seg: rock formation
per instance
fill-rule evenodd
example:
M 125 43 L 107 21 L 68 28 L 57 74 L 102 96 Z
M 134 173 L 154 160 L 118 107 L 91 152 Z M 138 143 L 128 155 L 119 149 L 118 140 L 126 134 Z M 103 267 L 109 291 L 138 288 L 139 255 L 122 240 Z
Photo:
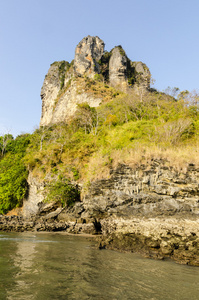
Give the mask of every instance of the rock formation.
M 127 81 L 127 58 L 122 48 L 120 47 L 116 47 L 112 50 L 111 57 L 109 63 L 109 81 L 112 86 L 120 86 L 125 85 L 126 87 Z
M 78 104 L 86 102 L 92 107 L 98 107 L 103 101 L 103 97 L 97 97 L 85 91 L 85 78 L 87 77 L 95 80 L 95 76 L 98 75 L 102 77 L 103 81 L 112 86 L 127 92 L 127 87 L 131 87 L 148 89 L 150 86 L 150 72 L 146 65 L 141 62 L 133 62 L 129 60 L 121 46 L 117 46 L 109 52 L 104 52 L 104 42 L 98 37 L 93 37 L 89 36 L 82 39 L 76 48 L 74 62 L 69 63 L 65 61 L 57 62 L 52 64 L 46 76 L 41 90 L 42 108 L 42 112 L 40 126 L 45 126 L 62 122 L 68 122 L 74 115 Z
M 23 205 L 23 217 L 28 218 L 29 218 L 38 214 L 40 207 L 40 206 L 44 199 L 44 183 L 39 183 L 35 177 L 33 176 L 31 172 L 29 172 L 28 181 L 27 179 L 29 189 L 28 190 L 28 194 L 27 199 L 24 200 Z
M 150 72 L 148 68 L 144 63 L 140 62 L 131 62 L 131 66 L 134 70 L 135 78 L 134 84 L 134 88 L 138 93 L 139 94 L 145 90 L 150 88 L 150 84 L 151 76 Z
M 92 107 L 97 107 L 101 103 L 102 99 L 91 95 L 85 92 L 84 91 L 84 83 L 79 82 L 74 76 L 73 65 L 67 64 L 67 62 L 56 62 L 52 64 L 46 76 L 41 90 L 42 106 L 42 114 L 40 124 L 40 126 L 46 126 L 63 122 L 69 121 L 74 114 L 77 108 L 78 104 L 86 102 Z M 66 71 L 64 67 L 64 72 L 60 72 L 63 64 L 70 66 Z
M 97 219 L 101 219 L 101 223 L 102 237 L 100 247 L 105 247 L 111 249 L 117 249 L 127 251 L 138 251 L 149 257 L 162 258 L 169 257 L 180 263 L 195 265 L 199 266 L 199 225 L 198 218 L 199 214 L 198 189 L 199 170 L 194 165 L 190 164 L 185 172 L 179 172 L 171 167 L 167 166 L 166 161 L 162 160 L 154 160 L 146 165 L 142 165 L 134 170 L 126 165 L 121 165 L 113 173 L 111 179 L 96 182 L 91 185 L 90 190 L 84 200 L 85 212 L 86 217 L 91 215 Z
M 104 42 L 98 37 L 93 37 L 90 36 L 83 38 L 81 42 L 77 45 L 75 52 L 74 66 L 74 70 L 76 75 L 81 76 L 85 75 L 91 78 L 93 78 L 95 74 L 101 73 L 100 72 L 100 70 L 98 62 L 101 58 L 104 52 Z

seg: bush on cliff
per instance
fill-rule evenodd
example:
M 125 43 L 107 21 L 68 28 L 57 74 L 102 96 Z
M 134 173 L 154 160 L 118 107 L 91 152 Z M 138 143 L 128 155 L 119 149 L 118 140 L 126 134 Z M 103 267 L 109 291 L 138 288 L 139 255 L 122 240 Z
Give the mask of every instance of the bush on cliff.
M 24 198 L 27 192 L 27 181 L 28 172 L 23 162 L 23 158 L 25 154 L 26 149 L 30 141 L 29 135 L 22 135 L 14 139 L 12 138 L 5 149 L 4 155 L 0 158 L 0 213 L 2 214 L 6 213 L 13 208 L 21 206 Z
M 72 206 L 76 201 L 80 201 L 80 193 L 77 187 L 71 183 L 68 179 L 64 178 L 61 176 L 59 176 L 58 180 L 55 181 L 50 183 L 48 187 L 48 194 L 46 198 L 46 201 L 59 201 L 64 207 L 67 206 Z

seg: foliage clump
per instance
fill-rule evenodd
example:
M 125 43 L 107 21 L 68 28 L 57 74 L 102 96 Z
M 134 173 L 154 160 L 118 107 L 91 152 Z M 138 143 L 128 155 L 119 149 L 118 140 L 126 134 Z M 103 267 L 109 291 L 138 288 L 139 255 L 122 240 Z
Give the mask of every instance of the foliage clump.
M 63 178 L 62 176 L 58 176 L 60 177 L 55 181 L 51 182 L 48 187 L 48 194 L 46 198 L 46 201 L 56 201 L 61 203 L 63 207 L 67 206 L 68 207 L 74 205 L 74 204 L 76 201 L 80 201 L 80 192 L 78 188 L 70 182 L 67 178 Z
M 0 214 L 6 213 L 13 208 L 21 206 L 24 198 L 28 191 L 27 180 L 28 172 L 23 162 L 23 158 L 26 152 L 26 149 L 30 142 L 30 136 L 31 135 L 28 134 L 19 136 L 15 139 L 9 135 L 9 142 L 3 152 L 0 161 Z M 5 140 L 5 136 L 1 136 L 0 140 Z
M 68 61 L 63 61 L 65 60 L 61 61 L 57 62 L 57 61 L 50 65 L 54 65 L 57 66 L 58 70 L 58 74 L 60 83 L 60 92 L 61 92 L 65 85 L 65 81 L 66 75 L 71 67 L 73 66 L 74 62 L 73 60 L 70 64 Z

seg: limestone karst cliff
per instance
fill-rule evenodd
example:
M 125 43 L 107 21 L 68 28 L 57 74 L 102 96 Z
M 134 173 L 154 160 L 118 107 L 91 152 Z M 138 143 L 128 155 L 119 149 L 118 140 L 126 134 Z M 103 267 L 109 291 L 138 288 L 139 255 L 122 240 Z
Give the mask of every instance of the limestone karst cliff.
M 8 145 L 6 154 L 1 157 L 0 180 L 2 212 L 5 213 L 23 203 L 17 216 L 0 216 L 0 230 L 10 230 L 65 231 L 71 233 L 90 233 L 100 235 L 99 247 L 141 252 L 148 256 L 159 258 L 170 257 L 180 262 L 199 266 L 199 184 L 199 161 L 198 156 L 199 134 L 199 113 L 198 106 L 191 106 L 164 93 L 150 90 L 150 72 L 146 65 L 140 62 L 131 62 L 120 45 L 108 52 L 104 50 L 104 42 L 97 37 L 88 36 L 77 45 L 74 60 L 70 63 L 65 61 L 55 62 L 51 65 L 41 90 L 42 104 L 41 128 L 37 129 L 33 134 L 20 137 Z M 23 181 L 18 182 L 19 173 L 23 175 Z M 10 183 L 8 191 L 4 188 L 6 182 Z
M 135 88 L 139 86 L 148 89 L 150 86 L 150 72 L 147 66 L 141 62 L 132 62 L 127 56 L 121 46 L 117 46 L 109 52 L 105 51 L 104 50 L 105 43 L 98 37 L 87 36 L 80 41 L 75 50 L 75 59 L 70 63 L 64 61 L 52 63 L 46 76 L 41 90 L 42 108 L 42 112 L 40 126 L 44 126 L 61 122 L 68 122 L 74 114 L 77 108 L 77 104 L 83 103 L 87 102 L 91 107 L 98 107 L 103 101 L 103 96 L 97 96 L 87 93 L 85 89 L 85 77 L 92 79 L 98 78 L 109 85 L 116 88 L 127 91 L 127 88 Z

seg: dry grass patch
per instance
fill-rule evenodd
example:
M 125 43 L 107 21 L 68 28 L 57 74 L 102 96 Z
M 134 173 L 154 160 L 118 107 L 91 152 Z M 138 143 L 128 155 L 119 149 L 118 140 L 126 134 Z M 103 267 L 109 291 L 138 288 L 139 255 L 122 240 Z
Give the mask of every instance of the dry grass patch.
M 105 154 L 104 155 L 102 151 L 98 151 L 100 152 L 95 153 L 92 156 L 89 161 L 84 167 L 81 171 L 81 177 L 84 181 L 88 182 L 87 181 L 91 182 L 97 180 L 110 178 L 110 171 L 111 163 L 109 155 Z
M 76 83 L 78 88 L 78 92 L 80 93 L 84 93 L 85 92 L 90 95 L 97 98 L 102 98 L 103 100 L 103 102 L 108 102 L 112 100 L 122 94 L 124 94 L 124 93 L 102 82 L 88 78 L 84 78 L 78 77 L 80 78 L 76 78 Z
M 194 146 L 185 146 L 177 147 L 163 148 L 156 146 L 144 147 L 146 146 L 140 146 L 131 149 L 117 150 L 113 151 L 111 156 L 113 159 L 113 167 L 116 168 L 119 163 L 124 163 L 128 165 L 133 168 L 138 168 L 142 164 L 146 164 L 144 165 L 150 164 L 151 161 L 156 159 L 158 160 L 163 159 L 167 166 L 171 166 L 179 172 L 186 172 L 187 168 L 189 164 L 193 164 L 197 167 L 199 167 L 199 144 L 195 144 Z

